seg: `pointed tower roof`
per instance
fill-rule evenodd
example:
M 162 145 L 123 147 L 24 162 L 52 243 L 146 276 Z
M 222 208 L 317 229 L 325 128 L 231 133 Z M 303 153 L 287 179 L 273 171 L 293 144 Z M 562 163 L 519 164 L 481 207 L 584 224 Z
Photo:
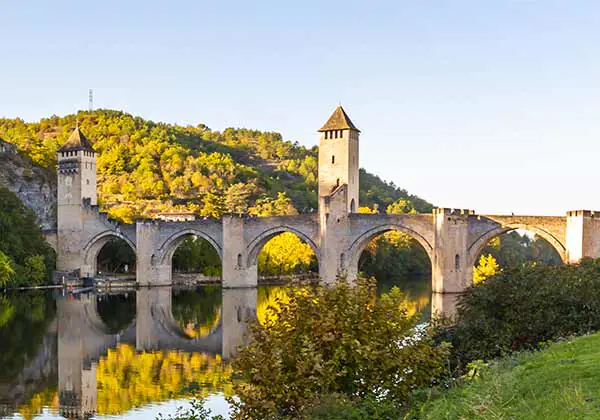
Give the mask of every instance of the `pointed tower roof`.
M 58 151 L 60 152 L 71 151 L 78 151 L 82 150 L 94 152 L 93 146 L 77 126 L 70 135 L 68 139 Z
M 352 122 L 340 104 L 335 110 L 323 127 L 317 131 L 321 132 L 335 130 L 341 130 L 345 129 L 354 130 L 360 132 Z

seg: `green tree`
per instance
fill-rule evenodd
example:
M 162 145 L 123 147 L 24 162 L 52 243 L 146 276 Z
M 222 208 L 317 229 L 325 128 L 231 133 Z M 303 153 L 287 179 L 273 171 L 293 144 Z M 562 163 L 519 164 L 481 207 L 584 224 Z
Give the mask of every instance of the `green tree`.
M 415 387 L 427 385 L 443 371 L 448 351 L 446 345 L 435 347 L 426 332 L 421 330 L 417 339 L 415 329 L 419 319 L 418 314 L 409 316 L 401 292 L 396 288 L 377 299 L 375 281 L 360 280 L 355 287 L 340 279 L 334 286 L 321 285 L 290 288 L 287 293 L 287 301 L 272 306 L 264 324 L 252 323 L 249 345 L 242 349 L 234 362 L 235 373 L 243 379 L 233 385 L 237 399 L 231 401 L 235 407 L 233 419 L 247 419 L 300 418 L 321 398 L 334 394 L 340 394 L 350 399 L 377 398 L 399 406 L 408 402 Z
M 249 204 L 249 199 L 252 191 L 250 186 L 242 183 L 237 183 L 228 188 L 225 197 L 225 206 L 228 212 L 234 214 L 244 214 L 247 212 Z
M 38 284 L 44 280 L 49 279 L 51 269 L 54 267 L 54 254 L 50 246 L 46 243 L 32 211 L 22 203 L 16 195 L 4 188 L 0 187 L 0 253 L 9 258 L 11 271 L 5 259 L 4 268 L 4 285 L 31 284 Z M 35 278 L 29 278 L 31 274 Z
M 11 259 L 0 250 L 0 286 L 6 286 L 11 285 L 14 280 L 15 274 L 16 274 Z

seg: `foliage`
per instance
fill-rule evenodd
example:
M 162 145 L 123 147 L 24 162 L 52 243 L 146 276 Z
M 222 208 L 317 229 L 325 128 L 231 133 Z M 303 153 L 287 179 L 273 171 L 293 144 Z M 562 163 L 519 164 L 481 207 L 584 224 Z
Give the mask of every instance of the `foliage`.
M 456 325 L 448 328 L 442 328 L 438 336 L 440 340 L 451 340 L 453 345 L 453 358 L 459 367 L 478 359 L 487 360 L 519 350 L 537 348 L 543 342 L 573 335 L 579 335 L 600 329 L 600 260 L 584 260 L 577 265 L 548 266 L 532 264 L 503 270 L 485 281 L 466 290 L 458 299 Z
M 191 272 L 202 273 L 208 276 L 221 276 L 221 262 L 219 254 L 211 244 L 206 240 L 200 237 L 194 236 L 187 236 L 178 247 L 172 258 L 173 270 L 179 272 Z
M 317 402 L 313 408 L 309 409 L 306 416 L 307 420 L 362 420 L 366 419 L 373 420 L 381 420 L 400 419 L 404 418 L 405 410 L 387 401 L 380 401 L 370 398 L 366 398 L 356 401 L 340 395 L 333 395 L 325 398 Z
M 547 241 L 536 235 L 532 237 L 525 234 L 522 235 L 515 231 L 502 235 L 491 240 L 483 250 L 482 254 L 492 256 L 501 268 L 516 267 L 531 262 L 536 262 L 544 264 L 561 264 L 562 260 L 556 251 Z
M 479 261 L 478 265 L 474 267 L 473 272 L 473 283 L 478 284 L 482 282 L 487 278 L 496 274 L 500 269 L 500 268 L 494 257 L 490 254 L 486 255 L 481 255 Z
M 311 268 L 316 269 L 317 264 L 315 254 L 311 247 L 294 234 L 290 232 L 285 232 L 276 236 L 265 244 L 258 257 L 258 268 L 260 274 L 277 275 L 299 272 L 305 272 L 310 270 Z
M 198 353 L 188 353 L 180 351 L 158 351 L 138 353 L 132 345 L 120 344 L 114 349 L 109 349 L 107 355 L 101 358 L 97 367 L 97 410 L 100 415 L 117 415 L 152 402 L 156 402 L 195 395 L 202 397 L 214 392 L 221 392 L 231 395 L 231 367 L 223 362 L 219 356 L 211 356 Z
M 0 286 L 4 286 L 11 285 L 14 279 L 15 273 L 12 260 L 0 250 Z
M 0 296 L 0 345 L 0 382 L 12 379 L 23 371 L 24 367 L 34 359 L 38 352 L 49 324 L 53 321 L 56 311 L 56 306 L 50 294 L 34 291 L 11 294 Z
M 225 420 L 224 417 L 219 415 L 215 416 L 212 415 L 211 410 L 204 407 L 204 401 L 197 399 L 193 399 L 190 404 L 190 407 L 186 409 L 179 407 L 175 416 L 171 416 L 165 417 L 160 414 L 156 417 L 156 420 Z
M 44 282 L 50 278 L 50 270 L 55 266 L 55 259 L 53 251 L 45 241 L 37 224 L 35 216 L 31 210 L 22 203 L 16 195 L 4 188 L 0 187 L 0 286 L 14 286 L 22 284 L 36 285 Z
M 42 414 L 44 409 L 50 407 L 55 410 L 59 410 L 59 399 L 56 387 L 48 387 L 33 395 L 24 405 L 20 406 L 18 412 L 26 420 L 32 420 Z
M 116 110 L 95 110 L 91 112 L 84 111 L 62 117 L 54 116 L 27 124 L 21 119 L 0 119 L 0 137 L 15 145 L 43 167 L 51 167 L 56 164 L 56 151 L 66 140 L 78 121 L 80 128 L 92 142 L 98 154 L 97 162 L 99 198 L 105 209 L 118 219 L 129 222 L 140 216 L 151 217 L 156 211 L 182 210 L 199 211 L 202 216 L 219 218 L 224 212 L 240 213 L 255 205 L 261 196 L 276 197 L 279 192 L 285 192 L 298 210 L 306 211 L 317 208 L 317 147 L 308 149 L 295 142 L 284 141 L 280 133 L 245 129 L 228 128 L 221 132 L 209 129 L 206 125 L 186 126 L 157 123 Z M 431 212 L 432 205 L 371 174 L 361 170 L 361 203 L 384 208 L 401 198 L 409 200 L 419 212 Z
M 340 279 L 335 285 L 298 286 L 289 289 L 287 295 L 289 302 L 272 307 L 264 325 L 257 323 L 252 324 L 249 345 L 241 350 L 233 366 L 243 380 L 233 385 L 238 399 L 232 401 L 235 408 L 234 419 L 253 418 L 298 417 L 313 405 L 316 399 L 333 394 L 340 394 L 351 399 L 376 398 L 398 405 L 408 401 L 414 387 L 425 385 L 442 372 L 447 352 L 446 346 L 433 347 L 425 331 L 415 329 L 418 319 L 418 315 L 408 316 L 401 292 L 396 288 L 376 299 L 376 283 L 372 280 L 360 280 L 355 287 Z
M 432 389 L 421 404 L 417 405 L 413 411 L 411 418 L 428 419 L 560 419 L 600 419 L 600 407 L 597 403 L 600 398 L 600 354 L 598 350 L 600 343 L 600 333 L 565 342 L 554 344 L 540 352 L 523 352 L 510 358 L 497 360 L 487 369 L 483 369 L 479 380 L 462 383 L 448 390 Z

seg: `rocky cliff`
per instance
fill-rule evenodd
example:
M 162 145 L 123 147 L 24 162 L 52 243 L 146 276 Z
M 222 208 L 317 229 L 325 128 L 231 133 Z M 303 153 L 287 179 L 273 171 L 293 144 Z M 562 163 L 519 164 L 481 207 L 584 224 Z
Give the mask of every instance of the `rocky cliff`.
M 19 152 L 15 146 L 0 139 L 0 187 L 5 187 L 17 195 L 23 203 L 33 210 L 42 229 L 56 229 L 56 208 L 57 184 L 56 175 L 54 171 L 40 167 L 24 154 Z

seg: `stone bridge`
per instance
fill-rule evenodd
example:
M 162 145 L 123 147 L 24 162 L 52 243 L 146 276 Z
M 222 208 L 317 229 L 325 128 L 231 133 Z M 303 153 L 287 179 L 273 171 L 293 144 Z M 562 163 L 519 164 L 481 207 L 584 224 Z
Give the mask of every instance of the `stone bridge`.
M 199 220 L 180 222 L 142 221 L 129 225 L 115 223 L 98 211 L 96 189 L 96 158 L 92 145 L 77 128 L 58 153 L 58 215 L 57 232 L 47 236 L 57 251 L 57 270 L 62 271 L 78 271 L 82 277 L 93 277 L 97 272 L 96 262 L 99 251 L 112 238 L 121 238 L 135 251 L 138 284 L 147 286 L 171 284 L 172 257 L 179 244 L 189 235 L 201 237 L 212 245 L 221 258 L 224 288 L 255 287 L 257 283 L 257 257 L 264 244 L 274 236 L 283 232 L 292 232 L 312 247 L 319 262 L 319 276 L 323 282 L 330 283 L 342 275 L 352 280 L 357 276 L 359 255 L 372 238 L 387 231 L 396 230 L 410 235 L 423 247 L 432 262 L 432 291 L 440 293 L 460 293 L 471 283 L 473 265 L 479 253 L 490 239 L 514 229 L 526 229 L 539 235 L 550 243 L 566 263 L 576 262 L 585 257 L 600 257 L 600 213 L 589 211 L 570 211 L 563 217 L 478 215 L 474 211 L 439 208 L 431 214 L 377 215 L 358 214 L 359 200 L 359 131 L 342 108 L 338 108 L 319 132 L 319 149 L 318 212 L 294 216 L 256 218 L 250 217 L 226 216 L 221 220 Z

